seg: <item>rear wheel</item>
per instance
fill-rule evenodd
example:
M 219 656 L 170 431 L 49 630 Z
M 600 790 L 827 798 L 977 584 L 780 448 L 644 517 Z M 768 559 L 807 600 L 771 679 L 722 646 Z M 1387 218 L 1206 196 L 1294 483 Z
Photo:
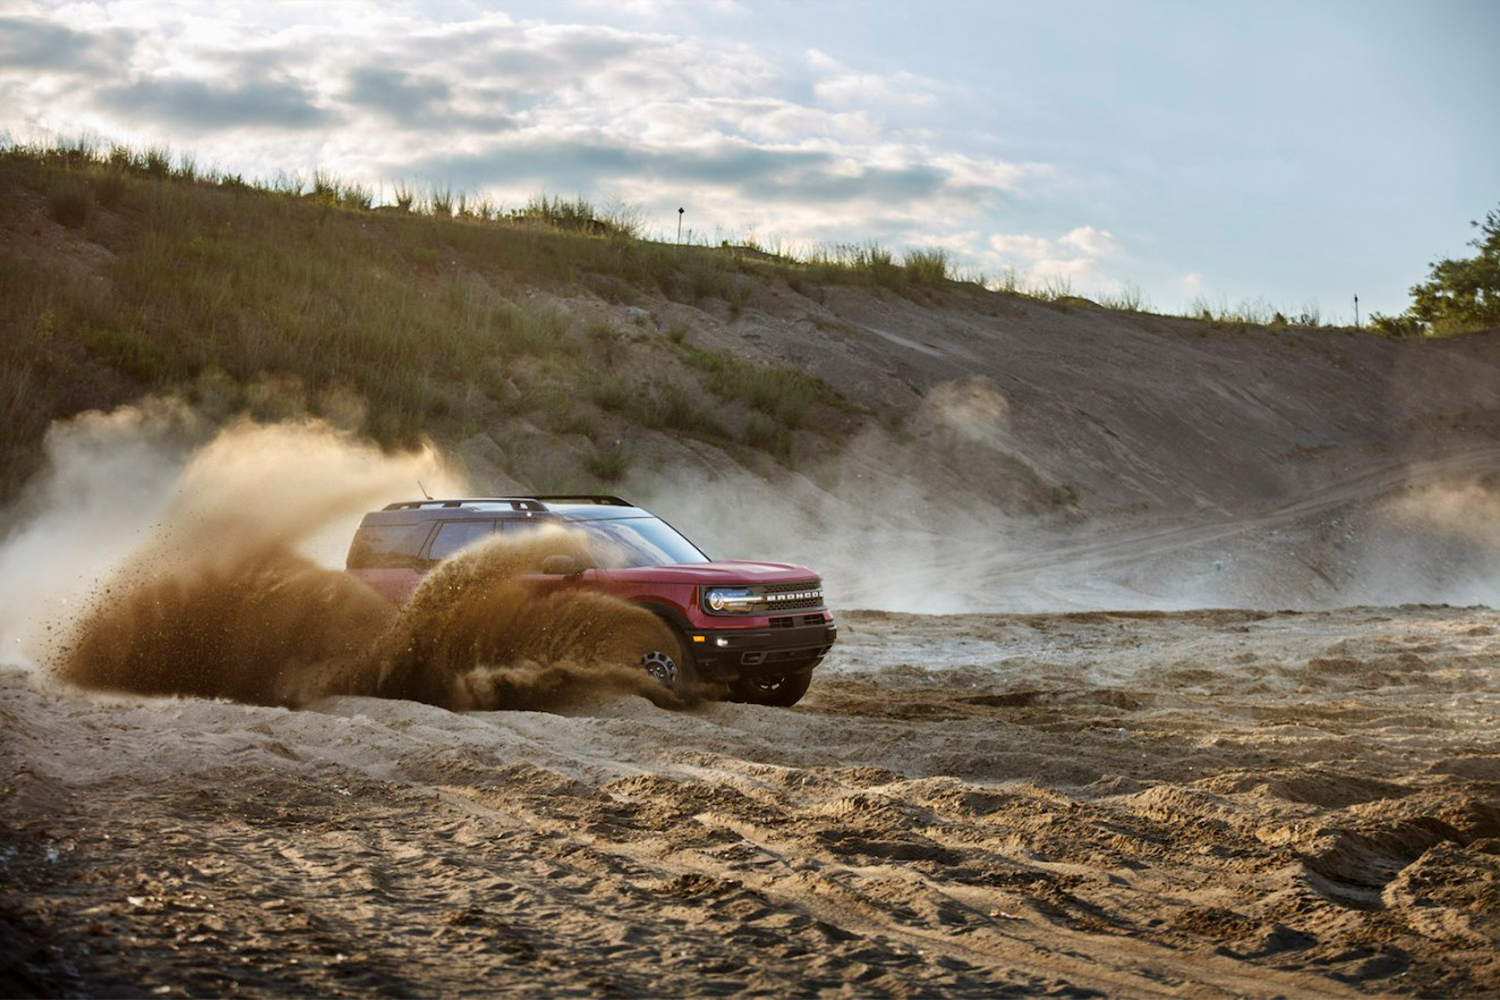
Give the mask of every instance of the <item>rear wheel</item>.
M 789 707 L 796 704 L 808 690 L 812 674 L 810 670 L 752 678 L 740 678 L 730 683 L 732 701 L 781 707 Z

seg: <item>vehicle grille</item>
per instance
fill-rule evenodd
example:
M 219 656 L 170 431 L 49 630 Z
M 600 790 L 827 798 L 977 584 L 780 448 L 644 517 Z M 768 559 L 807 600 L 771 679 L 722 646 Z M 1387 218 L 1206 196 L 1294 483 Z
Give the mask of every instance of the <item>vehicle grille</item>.
M 762 590 L 768 609 L 776 611 L 795 610 L 809 608 L 820 608 L 824 606 L 821 580 L 813 580 L 799 582 L 765 585 Z M 816 591 L 814 596 L 789 599 L 779 599 L 778 595 L 806 593 Z

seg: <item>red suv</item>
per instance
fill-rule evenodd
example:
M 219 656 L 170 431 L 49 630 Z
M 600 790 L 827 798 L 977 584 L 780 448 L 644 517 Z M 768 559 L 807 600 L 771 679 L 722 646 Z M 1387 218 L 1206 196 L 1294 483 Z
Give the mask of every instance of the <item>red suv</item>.
M 551 523 L 582 531 L 600 551 L 616 554 L 608 566 L 581 566 L 565 554 L 548 558 L 539 577 L 593 588 L 653 611 L 673 629 L 681 649 L 652 651 L 642 665 L 665 684 L 676 685 L 691 677 L 726 682 L 734 700 L 780 706 L 794 705 L 807 690 L 812 672 L 834 643 L 837 629 L 824 601 L 821 579 L 805 567 L 781 563 L 712 560 L 663 520 L 614 495 L 566 495 L 397 502 L 365 516 L 351 544 L 346 567 L 354 575 L 395 603 L 406 603 L 426 573 L 443 560 L 494 533 L 524 532 Z

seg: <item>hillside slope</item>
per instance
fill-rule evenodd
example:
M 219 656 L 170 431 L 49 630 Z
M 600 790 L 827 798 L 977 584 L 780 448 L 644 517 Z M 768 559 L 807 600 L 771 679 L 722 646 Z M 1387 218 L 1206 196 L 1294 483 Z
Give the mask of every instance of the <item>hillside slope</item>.
M 183 397 L 213 423 L 243 411 L 271 420 L 309 412 L 364 431 L 392 448 L 428 435 L 462 460 L 475 491 L 611 489 L 645 499 L 718 552 L 798 558 L 820 566 L 843 603 L 934 610 L 1060 606 L 1302 605 L 1397 600 L 1495 600 L 1500 544 L 1490 533 L 1500 466 L 1500 331 L 1433 343 L 1402 343 L 1350 330 L 1230 327 L 986 291 L 974 285 L 806 266 L 727 249 L 681 248 L 527 226 L 349 210 L 317 201 L 12 155 L 0 162 L 0 322 L 3 326 L 4 490 L 12 496 L 40 469 L 40 442 L 50 422 L 164 393 Z

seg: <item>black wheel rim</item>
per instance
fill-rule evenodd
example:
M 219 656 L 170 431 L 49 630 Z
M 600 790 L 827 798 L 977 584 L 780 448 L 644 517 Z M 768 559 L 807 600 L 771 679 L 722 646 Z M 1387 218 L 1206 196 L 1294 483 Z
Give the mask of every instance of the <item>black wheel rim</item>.
M 678 670 L 674 658 L 668 654 L 660 651 L 652 651 L 643 655 L 641 664 L 650 675 L 666 686 L 671 687 L 677 682 Z

